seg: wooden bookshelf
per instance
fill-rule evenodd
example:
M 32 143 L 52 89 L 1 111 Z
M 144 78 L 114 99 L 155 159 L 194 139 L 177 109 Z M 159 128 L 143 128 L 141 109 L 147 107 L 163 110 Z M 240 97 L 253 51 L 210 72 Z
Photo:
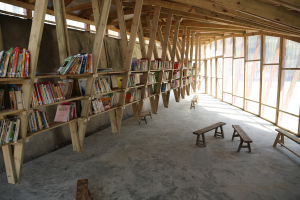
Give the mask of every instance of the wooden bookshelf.
M 185 49 L 193 48 L 185 45 L 186 35 L 186 27 L 184 27 L 182 40 L 183 44 L 181 47 L 181 69 L 150 70 L 150 63 L 148 70 L 136 71 L 130 71 L 134 47 L 136 44 L 136 35 L 138 35 L 143 59 L 148 57 L 150 62 L 153 52 L 156 52 L 154 56 L 158 58 L 155 42 L 158 26 L 160 14 L 160 6 L 155 6 L 152 22 L 148 24 L 150 34 L 148 52 L 146 52 L 143 30 L 140 20 L 143 1 L 136 1 L 134 5 L 134 9 L 129 42 L 127 36 L 123 10 L 123 4 L 121 0 L 115 0 L 115 4 L 120 28 L 121 42 L 124 54 L 124 65 L 122 71 L 98 72 L 96 67 L 100 65 L 100 59 L 110 6 L 111 0 L 103 1 L 102 8 L 102 13 L 97 1 L 92 1 L 93 13 L 95 24 L 97 24 L 92 54 L 93 56 L 93 73 L 77 74 L 53 75 L 36 76 L 37 66 L 47 4 L 47 0 L 41 0 L 35 2 L 35 15 L 33 17 L 28 49 L 31 54 L 30 59 L 29 78 L 0 78 L 0 84 L 23 84 L 22 88 L 24 96 L 25 108 L 21 110 L 11 110 L 9 109 L 0 111 L 0 116 L 13 115 L 19 115 L 21 120 L 20 137 L 17 143 L 10 143 L 2 145 L 7 169 L 8 182 L 14 184 L 19 184 L 22 178 L 21 173 L 26 139 L 34 136 L 65 125 L 69 125 L 73 148 L 73 151 L 82 152 L 86 130 L 90 118 L 109 113 L 110 120 L 113 133 L 120 133 L 124 107 L 131 105 L 133 110 L 134 118 L 136 121 L 140 121 L 145 99 L 150 99 L 152 113 L 157 114 L 160 95 L 162 95 L 164 105 L 167 109 L 169 102 L 170 93 L 173 89 L 177 103 L 182 95 L 183 99 L 186 89 L 182 84 L 184 60 L 192 60 L 188 55 L 184 55 Z M 87 78 L 87 83 L 85 96 L 71 97 L 59 102 L 37 106 L 30 108 L 31 99 L 34 83 L 41 79 L 50 79 L 53 78 L 65 79 L 70 78 Z M 31 109 L 38 109 L 66 102 L 79 100 L 82 101 L 82 110 L 80 118 L 70 120 L 69 122 L 55 122 L 49 123 L 49 127 L 32 133 L 27 133 L 29 114 Z M 53 1 L 53 6 L 56 24 L 56 29 L 60 59 L 60 63 L 70 55 L 69 39 L 68 38 L 65 7 L 62 0 Z M 165 28 L 164 29 L 164 38 L 160 37 L 162 48 L 161 58 L 164 64 L 167 59 L 167 52 L 168 48 L 171 56 L 171 64 L 173 69 L 175 60 L 175 52 L 177 47 L 177 43 L 181 18 L 175 16 L 175 26 L 173 40 L 173 46 L 169 49 L 168 47 L 171 27 L 173 18 L 173 14 L 168 14 Z M 114 89 L 110 92 L 97 94 L 93 94 L 95 78 L 104 75 L 123 75 L 122 87 Z M 90 115 L 89 110 L 92 99 L 116 92 L 120 92 L 118 104 L 108 110 L 98 113 Z M 127 90 L 141 88 L 141 99 L 133 101 L 129 103 L 125 103 L 126 94 Z M 128 78 L 131 73 L 143 73 L 143 79 L 141 84 L 132 87 L 128 87 Z M 180 86 L 161 93 L 161 84 L 165 82 L 170 82 L 173 80 L 180 80 Z M 158 80 L 154 83 L 148 84 L 148 75 L 153 72 L 158 72 Z M 174 70 L 180 71 L 180 78 L 172 79 Z M 163 80 L 163 75 L 165 71 L 170 73 L 167 80 Z M 147 98 L 145 95 L 148 86 L 151 93 Z M 156 93 L 153 93 L 153 86 L 156 85 Z M 151 21 L 150 16 L 147 16 L 149 22 Z M 14 145 L 14 151 L 11 150 Z

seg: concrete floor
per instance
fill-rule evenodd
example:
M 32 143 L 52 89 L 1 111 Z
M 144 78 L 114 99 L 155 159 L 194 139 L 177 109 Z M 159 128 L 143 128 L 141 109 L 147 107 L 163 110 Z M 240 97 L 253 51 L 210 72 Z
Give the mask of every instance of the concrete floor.
M 74 199 L 77 180 L 82 179 L 89 179 L 89 188 L 95 199 L 239 199 L 300 199 L 300 159 L 283 147 L 274 148 L 272 145 L 276 137 L 275 126 L 261 119 L 206 95 L 200 95 L 200 102 L 195 109 L 189 110 L 191 96 L 177 104 L 173 99 L 167 110 L 161 106 L 158 110 L 158 115 L 154 115 L 152 120 L 148 119 L 148 125 L 142 122 L 140 126 L 132 118 L 122 122 L 122 129 L 119 135 L 112 134 L 110 127 L 85 139 L 84 150 L 81 154 L 72 151 L 71 145 L 27 163 L 23 166 L 23 180 L 19 186 L 8 184 L 4 173 L 0 175 L 0 199 L 28 199 L 32 200 L 37 199 Z M 213 131 L 206 133 L 207 147 L 199 147 L 195 145 L 196 137 L 192 132 L 199 129 L 220 121 L 228 123 L 224 127 L 225 139 L 213 138 Z M 239 143 L 239 139 L 231 140 L 233 124 L 238 124 L 245 130 L 253 141 L 252 148 L 252 153 L 248 153 L 246 148 L 236 153 Z M 300 153 L 299 145 L 287 139 L 285 144 Z

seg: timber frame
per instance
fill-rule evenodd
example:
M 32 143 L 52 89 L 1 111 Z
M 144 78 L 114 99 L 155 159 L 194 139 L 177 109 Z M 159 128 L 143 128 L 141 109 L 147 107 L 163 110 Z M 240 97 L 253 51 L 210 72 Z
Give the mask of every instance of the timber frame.
M 25 109 L 16 111 L 6 110 L 0 112 L 0 117 L 3 118 L 8 115 L 18 115 L 21 120 L 20 135 L 17 143 L 11 143 L 0 146 L 3 151 L 8 182 L 12 184 L 19 184 L 22 179 L 22 166 L 26 141 L 32 137 L 45 131 L 69 124 L 71 138 L 74 151 L 79 152 L 83 151 L 84 140 L 87 126 L 91 117 L 96 117 L 108 112 L 113 133 L 120 133 L 124 107 L 131 105 L 135 120 L 140 122 L 145 100 L 149 98 L 152 112 L 157 115 L 159 102 L 161 96 L 165 108 L 169 108 L 170 94 L 173 89 L 176 103 L 182 98 L 204 88 L 204 93 L 210 94 L 226 102 L 224 98 L 224 83 L 224 59 L 225 45 L 225 39 L 232 38 L 233 55 L 229 57 L 234 59 L 236 37 L 244 38 L 245 43 L 244 48 L 244 66 L 248 63 L 247 51 L 248 37 L 261 35 L 260 79 L 259 110 L 258 114 L 251 113 L 262 117 L 261 107 L 263 98 L 262 89 L 262 78 L 264 71 L 264 43 L 266 36 L 280 37 L 280 46 L 279 65 L 278 87 L 276 105 L 276 119 L 273 123 L 280 127 L 279 120 L 280 113 L 291 114 L 280 108 L 280 99 L 283 94 L 281 86 L 283 79 L 284 70 L 295 70 L 294 77 L 299 76 L 300 68 L 283 68 L 283 60 L 284 44 L 288 40 L 300 43 L 300 3 L 272 0 L 257 0 L 252 2 L 245 0 L 210 1 L 206 0 L 133 0 L 129 1 L 121 0 L 93 0 L 89 3 L 82 4 L 76 3 L 76 0 L 53 0 L 53 6 L 48 6 L 48 0 L 29 0 L 25 2 L 18 0 L 0 0 L 0 2 L 6 3 L 26 9 L 27 15 L 15 14 L 0 10 L 4 14 L 10 14 L 32 20 L 28 49 L 31 55 L 29 78 L 22 78 L 14 79 L 4 78 L 0 79 L 0 84 L 23 84 L 23 89 Z M 86 92 L 84 96 L 71 98 L 65 101 L 83 100 L 81 117 L 65 123 L 51 123 L 50 128 L 32 133 L 27 133 L 28 115 L 30 111 L 31 96 L 34 83 L 43 78 L 87 78 Z M 56 25 L 60 62 L 70 55 L 70 51 L 68 35 L 68 27 L 96 33 L 92 52 L 94 69 L 93 74 L 74 76 L 65 75 L 47 76 L 42 77 L 34 75 L 37 67 L 41 39 L 45 21 Z M 95 79 L 100 75 L 111 75 L 114 74 L 123 75 L 122 88 L 114 89 L 112 93 L 119 93 L 118 104 L 109 110 L 89 116 L 89 109 L 91 100 L 100 96 L 92 93 Z M 179 82 L 179 87 L 175 88 L 165 92 L 161 92 L 161 85 L 165 82 L 172 83 L 174 69 L 141 71 L 135 72 L 130 71 L 136 37 L 138 36 L 141 52 L 143 58 L 160 58 L 164 61 L 171 61 L 172 67 L 176 61 L 181 63 Z M 98 73 L 97 69 L 100 64 L 100 57 L 104 52 L 103 39 L 108 30 L 119 32 L 124 54 L 124 66 L 122 71 Z M 142 83 L 134 88 L 141 88 L 142 98 L 130 103 L 125 103 L 126 92 L 130 89 L 128 85 L 128 79 L 131 73 L 143 73 Z M 205 58 L 206 49 L 208 45 L 215 44 L 215 52 L 219 41 L 223 44 L 222 55 Z M 73 20 L 87 24 L 85 29 L 68 25 L 66 20 Z M 148 75 L 152 72 L 159 72 L 157 83 L 148 84 Z M 215 74 L 208 73 L 207 68 L 212 59 L 215 64 L 214 69 Z M 194 80 L 185 84 L 182 83 L 188 71 L 195 72 L 188 76 Z M 249 112 L 245 108 L 246 96 L 246 85 L 244 84 L 243 106 L 239 108 Z M 46 13 L 55 16 L 55 22 L 45 20 Z M 300 120 L 299 115 L 292 115 L 299 118 L 298 132 L 292 132 L 300 136 Z M 163 75 L 165 71 L 170 73 L 168 80 L 164 81 Z M 151 93 L 150 97 L 145 97 L 146 88 L 150 88 Z M 157 43 L 161 43 L 162 51 L 160 56 L 157 47 Z M 188 68 L 188 62 L 194 62 L 193 68 Z M 111 5 L 115 7 L 116 12 L 110 12 Z M 0 46 L 0 51 L 4 47 L 1 39 Z M 220 97 L 217 87 L 222 88 Z M 133 18 L 124 17 L 133 14 Z M 145 40 L 149 40 L 148 49 Z M 45 106 L 53 106 L 58 104 L 48 104 Z M 95 26 L 96 31 L 92 30 L 91 26 Z M 154 93 L 154 85 L 156 85 L 156 93 Z M 129 42 L 126 36 L 130 35 Z M 208 92 L 214 89 L 214 93 Z M 211 83 L 209 88 L 207 82 Z M 0 29 L 0 39 L 2 38 Z M 291 91 L 287 94 L 291 96 Z

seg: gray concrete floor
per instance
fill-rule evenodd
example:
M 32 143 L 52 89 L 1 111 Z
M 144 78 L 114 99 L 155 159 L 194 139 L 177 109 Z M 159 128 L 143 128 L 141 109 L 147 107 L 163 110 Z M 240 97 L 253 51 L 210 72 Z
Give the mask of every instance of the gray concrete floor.
M 272 145 L 276 137 L 275 126 L 261 119 L 234 107 L 206 95 L 200 95 L 200 102 L 195 109 L 189 109 L 191 96 L 177 103 L 172 99 L 168 109 L 159 106 L 158 115 L 153 115 L 153 120 L 149 119 L 147 126 L 143 121 L 140 125 L 131 118 L 122 123 L 122 129 L 119 135 L 112 134 L 110 127 L 85 139 L 84 150 L 81 154 L 72 151 L 71 145 L 27 163 L 23 167 L 23 180 L 19 186 L 8 184 L 4 173 L 0 175 L 0 199 L 32 199 L 75 199 L 76 185 L 78 179 L 89 179 L 89 188 L 95 199 L 235 199 L 300 199 L 300 159 L 283 147 L 274 148 Z M 224 127 L 225 139 L 213 138 L 213 131 L 206 133 L 207 147 L 199 147 L 195 145 L 196 137 L 192 132 L 199 129 L 220 121 L 228 123 Z M 230 140 L 233 132 L 232 125 L 239 124 L 245 130 L 253 141 L 251 154 L 246 149 L 236 152 L 240 139 Z M 300 153 L 299 145 L 287 139 L 285 144 Z

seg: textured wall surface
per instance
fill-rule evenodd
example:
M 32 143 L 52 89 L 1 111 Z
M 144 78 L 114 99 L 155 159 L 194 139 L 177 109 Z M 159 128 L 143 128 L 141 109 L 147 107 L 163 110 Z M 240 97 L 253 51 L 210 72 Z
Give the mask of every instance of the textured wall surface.
M 66 145 L 71 143 L 71 139 L 68 125 L 67 125 L 47 131 L 33 137 L 26 143 L 24 161 L 25 163 L 31 160 L 56 150 Z M 12 47 L 28 48 L 29 39 L 31 27 L 31 20 L 23 19 L 4 15 L 0 15 L 0 22 L 2 31 L 4 51 Z M 52 72 L 57 70 L 60 65 L 56 33 L 56 27 L 53 25 L 45 24 L 42 37 L 37 70 L 39 72 Z M 112 67 L 115 71 L 122 70 L 123 62 L 124 63 L 120 40 L 112 38 L 105 37 L 103 51 L 99 68 L 103 68 Z M 94 37 L 93 33 L 68 29 L 71 54 L 86 53 L 92 53 Z M 103 129 L 110 126 L 109 113 L 104 114 L 93 118 L 88 122 L 87 135 L 90 135 Z M 50 122 L 53 120 L 56 112 L 56 106 L 49 106 L 39 110 L 46 111 Z M 127 106 L 124 111 L 123 120 L 133 116 L 132 110 L 132 106 Z M 5 171 L 2 150 L 0 147 L 0 173 Z M 134 57 L 140 57 L 141 55 L 139 46 L 137 44 L 134 51 Z M 148 99 L 144 104 L 144 110 L 150 109 L 150 103 Z M 49 81 L 56 82 L 60 79 L 43 79 L 43 81 Z

